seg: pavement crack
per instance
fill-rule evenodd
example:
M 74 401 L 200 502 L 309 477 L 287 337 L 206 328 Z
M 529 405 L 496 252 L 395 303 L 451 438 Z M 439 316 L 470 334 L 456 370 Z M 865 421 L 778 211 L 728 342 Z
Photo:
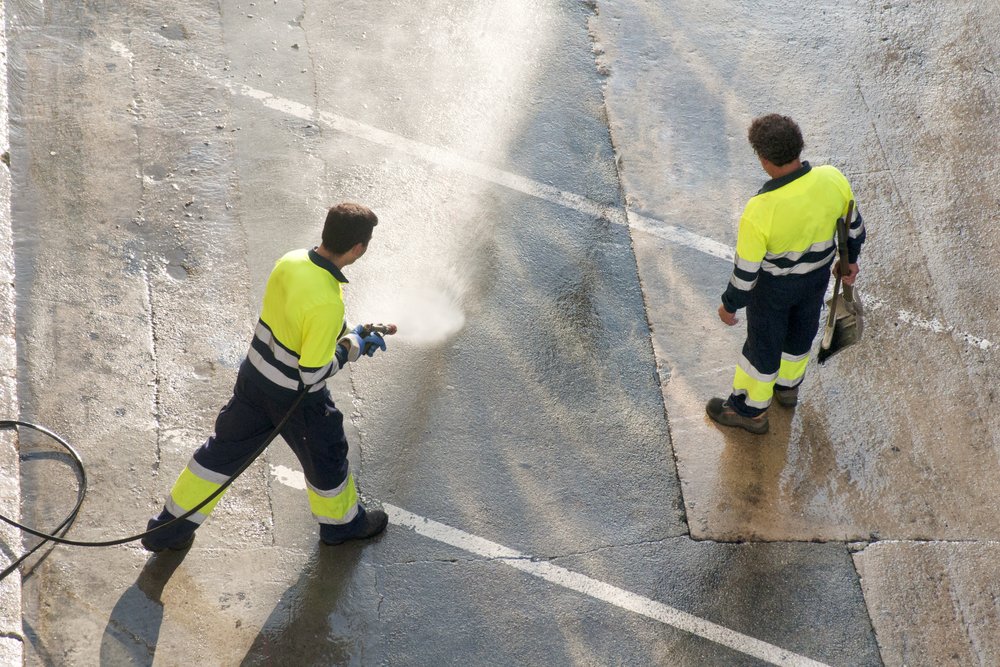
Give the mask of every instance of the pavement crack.
M 155 441 L 155 457 L 151 467 L 154 475 L 158 472 L 162 456 L 162 415 L 160 370 L 158 366 L 158 348 L 159 336 L 157 328 L 155 293 L 150 275 L 150 263 L 148 258 L 140 270 L 144 286 L 149 320 L 149 351 L 152 368 L 152 418 L 154 423 Z M 137 211 L 133 223 L 141 228 L 149 200 L 149 190 L 144 177 L 146 165 L 144 147 L 140 130 L 140 119 L 144 116 L 141 109 L 143 102 L 139 90 L 139 84 L 133 63 L 129 60 L 129 78 L 133 95 L 132 108 L 136 114 L 133 126 L 133 136 L 135 141 L 140 193 Z M 133 32 L 129 30 L 128 47 L 131 52 L 134 46 L 132 39 Z
M 579 557 L 591 555 L 611 550 L 624 549 L 643 546 L 660 544 L 674 537 L 663 537 L 665 538 L 645 539 L 624 543 L 604 545 L 584 550 L 555 555 L 543 556 L 533 556 L 529 560 L 540 561 L 554 561 L 559 559 Z
M 105 632 L 109 629 L 114 630 L 117 634 L 119 639 L 123 637 L 128 637 L 131 641 L 133 646 L 142 646 L 151 661 L 155 653 L 156 646 L 147 641 L 131 628 L 127 623 L 111 617 L 108 622 L 108 628 Z
M 881 665 L 885 666 L 885 657 L 883 654 L 883 643 L 878 636 L 878 630 L 872 616 L 871 607 L 865 594 L 864 584 L 862 571 L 859 567 L 859 561 L 858 556 L 864 552 L 871 544 L 870 542 L 856 542 L 847 544 L 850 564 L 853 569 L 858 588 L 861 594 L 862 604 L 864 611 L 872 637 L 875 638 L 875 647 L 877 651 Z
M 376 601 L 376 618 L 380 623 L 382 620 L 382 612 L 383 604 L 385 600 L 385 596 L 380 583 L 379 578 L 380 569 L 375 567 L 373 575 L 373 586 L 375 593 Z
M 320 67 L 315 56 L 315 51 L 311 42 L 305 23 L 308 1 L 302 0 L 302 12 L 295 24 L 302 33 L 302 39 L 305 49 L 305 56 L 309 62 L 309 74 L 312 85 L 312 103 L 311 124 L 315 126 L 317 141 L 322 142 L 325 130 L 325 124 L 320 121 L 320 115 L 321 103 L 317 73 Z M 324 191 L 323 184 L 336 181 L 336 176 L 330 172 L 330 164 L 328 160 L 322 160 L 322 182 L 317 182 L 316 191 L 320 192 Z M 314 148 L 307 145 L 305 149 L 306 153 L 315 156 Z
M 601 85 L 601 118 L 606 128 L 614 157 L 614 171 L 618 186 L 619 196 L 630 241 L 633 268 L 643 302 L 643 312 L 647 332 L 648 350 L 657 384 L 662 388 L 670 382 L 670 371 L 666 368 L 666 377 L 659 363 L 653 339 L 653 328 L 650 318 L 651 306 L 648 299 L 650 293 L 642 278 L 635 249 L 635 241 L 632 235 L 632 226 L 629 221 L 629 195 L 626 191 L 622 176 L 623 168 L 623 156 L 611 124 L 607 95 L 608 90 L 606 82 Z M 670 457 L 673 463 L 673 477 L 676 481 L 677 505 L 675 509 L 678 521 L 685 526 L 687 535 L 691 534 L 690 526 L 681 478 L 677 452 L 673 445 L 673 436 L 670 418 L 662 390 L 659 398 L 663 408 L 664 427 L 667 436 L 665 446 L 669 449 Z M 598 0 L 584 0 L 583 4 L 590 9 L 590 15 L 587 19 L 588 33 L 591 43 L 596 71 L 605 80 L 611 73 L 594 22 L 600 13 Z
M 153 419 L 155 432 L 156 450 L 155 460 L 153 466 L 154 471 L 158 471 L 162 453 L 162 416 L 160 372 L 158 366 L 158 356 L 157 351 L 159 339 L 156 324 L 156 317 L 155 296 L 148 270 L 144 269 L 142 273 L 145 283 L 148 306 L 151 354 L 152 372 L 153 376 L 152 385 L 153 396 L 152 401 Z
M 506 564 L 512 562 L 552 562 L 562 559 L 582 557 L 611 550 L 626 549 L 639 546 L 659 544 L 674 537 L 640 540 L 626 543 L 603 545 L 587 549 L 556 554 L 548 554 L 542 555 L 525 553 L 515 556 L 462 557 L 418 558 L 400 561 L 385 566 L 387 567 L 404 565 L 437 564 L 459 564 L 496 562 Z

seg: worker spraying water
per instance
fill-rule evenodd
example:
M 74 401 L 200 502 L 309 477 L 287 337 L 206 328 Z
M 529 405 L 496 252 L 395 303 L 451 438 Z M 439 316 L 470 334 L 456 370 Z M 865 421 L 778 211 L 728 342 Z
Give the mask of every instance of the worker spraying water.
M 319 525 L 320 540 L 328 546 L 371 537 L 385 530 L 388 516 L 383 511 L 362 506 L 348 460 L 348 446 L 341 413 L 336 406 L 325 382 L 345 365 L 387 349 L 384 336 L 396 333 L 396 325 L 359 325 L 348 329 L 342 287 L 349 282 L 342 271 L 366 254 L 378 218 L 372 211 L 358 204 L 342 203 L 328 209 L 319 247 L 291 251 L 278 260 L 268 280 L 260 316 L 248 353 L 240 367 L 232 397 L 216 418 L 214 433 L 196 450 L 169 493 L 161 512 L 149 521 L 148 529 L 156 531 L 143 537 L 142 544 L 148 551 L 183 550 L 192 544 L 196 529 L 206 520 L 221 495 L 181 520 L 248 464 L 275 431 L 279 431 L 303 466 L 310 508 Z
M 0 582 L 46 542 L 89 547 L 113 546 L 139 540 L 148 551 L 185 550 L 193 543 L 195 530 L 205 521 L 225 491 L 280 433 L 292 449 L 304 469 L 310 507 L 320 526 L 320 540 L 329 546 L 372 537 L 384 531 L 389 519 L 384 511 L 362 506 L 348 462 L 348 447 L 342 419 L 325 382 L 348 363 L 386 349 L 385 336 L 396 334 L 396 324 L 361 324 L 348 329 L 342 287 L 348 282 L 341 269 L 357 261 L 366 252 L 378 219 L 372 211 L 358 204 L 342 203 L 328 209 L 320 246 L 289 252 L 278 260 L 268 280 L 261 313 L 248 353 L 241 364 L 232 397 L 216 418 L 214 433 L 197 449 L 175 483 L 160 513 L 149 521 L 144 533 L 96 541 L 65 538 L 86 495 L 87 477 L 81 457 L 61 436 L 39 425 L 19 420 L 0 420 L 0 427 L 15 426 L 35 430 L 55 440 L 68 451 L 78 468 L 80 483 L 75 508 L 51 534 L 0 515 L 1 520 L 43 540 L 0 572 Z

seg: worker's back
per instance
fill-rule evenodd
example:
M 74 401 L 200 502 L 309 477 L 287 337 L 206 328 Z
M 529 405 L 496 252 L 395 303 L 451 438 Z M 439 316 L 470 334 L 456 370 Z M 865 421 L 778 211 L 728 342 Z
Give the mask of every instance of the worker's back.
M 827 165 L 813 168 L 804 163 L 805 174 L 795 172 L 786 177 L 769 181 L 761 191 L 748 202 L 741 219 L 740 247 L 736 248 L 741 257 L 761 257 L 761 269 L 772 276 L 799 275 L 827 267 L 833 260 L 835 253 L 835 240 L 836 220 L 845 214 L 848 202 L 854 198 L 848 181 L 837 168 Z

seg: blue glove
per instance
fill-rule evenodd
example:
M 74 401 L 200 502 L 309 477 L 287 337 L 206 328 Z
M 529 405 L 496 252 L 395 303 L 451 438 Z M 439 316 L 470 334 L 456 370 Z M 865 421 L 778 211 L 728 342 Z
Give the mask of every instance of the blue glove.
M 374 356 L 376 350 L 386 351 L 386 344 L 384 338 L 378 333 L 373 332 L 362 338 L 362 353 L 370 357 Z
M 386 351 L 386 344 L 384 338 L 377 332 L 365 330 L 365 325 L 356 325 L 345 338 L 350 340 L 353 344 L 348 348 L 354 347 L 358 350 L 357 355 L 349 354 L 349 360 L 354 361 L 361 353 L 372 358 L 377 350 Z

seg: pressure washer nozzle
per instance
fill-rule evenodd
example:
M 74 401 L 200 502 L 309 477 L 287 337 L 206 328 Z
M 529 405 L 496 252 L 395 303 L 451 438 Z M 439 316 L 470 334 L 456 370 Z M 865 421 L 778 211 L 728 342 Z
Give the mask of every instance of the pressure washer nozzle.
M 382 335 L 394 335 L 397 331 L 397 326 L 394 324 L 383 324 L 380 323 L 376 324 L 368 324 L 364 325 L 364 330 L 366 334 L 375 333 Z

